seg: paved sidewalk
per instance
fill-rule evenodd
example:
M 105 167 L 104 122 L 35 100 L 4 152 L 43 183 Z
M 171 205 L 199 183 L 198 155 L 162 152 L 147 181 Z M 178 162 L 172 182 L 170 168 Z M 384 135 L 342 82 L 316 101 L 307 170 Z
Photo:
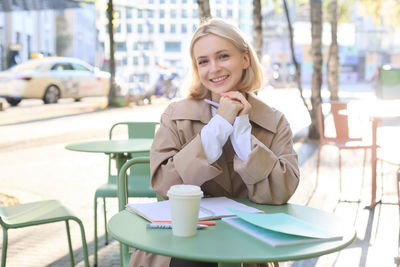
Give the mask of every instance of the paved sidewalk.
M 364 209 L 369 200 L 370 165 L 367 164 L 363 181 L 361 164 L 363 154 L 352 152 L 343 154 L 343 176 L 352 179 L 346 179 L 344 185 L 345 190 L 341 196 L 338 192 L 337 151 L 328 148 L 323 151 L 323 159 L 321 163 L 319 188 L 315 188 L 315 162 L 318 143 L 307 139 L 308 114 L 301 100 L 297 89 L 274 89 L 268 88 L 259 93 L 260 97 L 273 106 L 284 112 L 290 123 L 295 137 L 295 148 L 298 153 L 301 172 L 301 184 L 290 202 L 314 207 L 335 213 L 354 223 L 358 234 L 357 239 L 348 249 L 321 257 L 302 261 L 280 263 L 281 267 L 320 266 L 395 266 L 392 259 L 398 252 L 399 222 L 397 218 L 398 210 L 396 205 L 385 204 L 379 205 L 372 211 Z M 65 143 L 57 143 L 52 145 L 28 149 L 17 155 L 25 165 L 19 169 L 19 163 L 10 162 L 6 159 L 12 151 L 0 154 L 0 162 L 7 163 L 2 170 L 2 174 L 9 174 L 18 170 L 18 183 L 11 180 L 3 181 L 0 177 L 0 187 L 2 192 L 15 196 L 23 202 L 40 199 L 57 198 L 74 211 L 83 222 L 85 227 L 91 265 L 93 265 L 93 201 L 94 189 L 104 181 L 108 160 L 102 155 L 70 152 L 64 149 Z M 8 266 L 50 266 L 61 267 L 70 265 L 64 223 L 13 230 L 9 231 Z M 118 242 L 112 240 L 108 246 L 104 246 L 104 226 L 102 220 L 102 213 L 99 208 L 99 267 L 119 266 L 119 249 Z M 342 99 L 368 99 L 374 97 L 373 91 L 365 84 L 344 87 L 339 94 Z M 79 261 L 78 266 L 83 266 L 81 244 L 78 227 L 71 222 L 73 246 L 75 250 L 75 259 Z M 384 202 L 395 202 L 395 194 L 389 182 L 385 182 Z M 109 216 L 117 211 L 117 199 L 110 199 L 107 204 Z M 30 194 L 30 187 L 42 187 L 43 195 Z M 124 118 L 121 112 L 114 110 L 111 115 L 116 118 Z M 82 177 L 82 172 L 90 169 L 91 177 Z M 37 160 L 37 155 L 47 155 L 41 160 Z M 323 97 L 327 97 L 326 90 L 323 90 Z M 309 94 L 309 90 L 305 90 L 305 95 Z M 84 137 L 90 140 L 90 135 Z M 379 199 L 382 192 L 378 192 Z M 388 171 L 387 178 L 391 175 Z

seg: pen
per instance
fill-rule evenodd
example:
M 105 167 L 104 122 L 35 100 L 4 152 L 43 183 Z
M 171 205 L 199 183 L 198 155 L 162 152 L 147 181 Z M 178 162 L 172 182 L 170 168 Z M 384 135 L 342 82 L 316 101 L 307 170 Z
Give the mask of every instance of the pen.
M 216 107 L 219 107 L 219 104 L 213 101 L 208 99 L 204 99 L 205 102 L 212 105 Z
M 198 221 L 198 224 L 212 226 L 216 225 L 216 222 L 214 221 Z M 171 221 L 151 221 L 154 223 L 161 223 L 170 224 L 173 222 Z
M 172 229 L 172 224 L 168 223 L 157 223 L 151 222 L 153 223 L 147 223 L 147 228 L 156 229 Z M 203 229 L 208 228 L 208 226 L 203 224 L 197 224 L 197 229 Z

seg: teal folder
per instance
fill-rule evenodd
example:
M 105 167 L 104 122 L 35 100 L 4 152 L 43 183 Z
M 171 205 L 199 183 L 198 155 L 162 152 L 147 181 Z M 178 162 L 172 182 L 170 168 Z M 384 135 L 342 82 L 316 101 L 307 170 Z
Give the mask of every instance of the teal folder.
M 264 242 L 274 247 L 278 247 L 304 244 L 327 241 L 338 240 L 342 239 L 342 236 L 335 233 L 331 233 L 328 229 L 323 229 L 316 225 L 284 213 L 263 214 L 255 213 L 251 213 L 230 209 L 239 217 L 224 218 L 223 221 Z

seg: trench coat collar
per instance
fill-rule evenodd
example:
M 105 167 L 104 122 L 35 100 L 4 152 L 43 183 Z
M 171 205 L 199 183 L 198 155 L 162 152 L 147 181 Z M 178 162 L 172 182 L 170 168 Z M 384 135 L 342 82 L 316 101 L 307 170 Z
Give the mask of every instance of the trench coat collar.
M 185 99 L 175 103 L 175 107 L 171 115 L 171 119 L 176 120 L 186 120 L 184 119 L 201 121 L 202 123 L 206 124 L 210 121 L 212 117 L 210 105 L 202 100 L 189 99 Z M 259 99 L 253 94 L 248 94 L 248 100 L 252 107 L 252 109 L 249 115 L 249 120 L 263 128 L 274 133 L 276 133 L 277 124 L 275 112 L 277 111 L 270 107 Z

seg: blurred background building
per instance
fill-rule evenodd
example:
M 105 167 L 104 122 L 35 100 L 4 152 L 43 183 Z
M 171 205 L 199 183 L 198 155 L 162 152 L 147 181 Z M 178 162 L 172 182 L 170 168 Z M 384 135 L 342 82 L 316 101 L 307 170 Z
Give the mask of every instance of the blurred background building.
M 64 0 L 17 0 L 0 0 L 0 68 L 3 69 L 33 57 L 54 55 L 76 57 L 81 59 L 104 70 L 108 70 L 109 54 L 108 20 L 106 16 L 107 0 L 99 0 L 94 4 L 87 3 L 83 4 Z M 190 65 L 189 44 L 191 36 L 199 24 L 197 0 L 114 0 L 114 18 L 116 73 L 117 80 L 127 88 L 147 87 L 155 83 L 162 73 L 176 73 L 183 79 Z M 385 64 L 400 65 L 400 32 L 398 28 L 383 26 L 377 27 L 373 22 L 372 18 L 359 13 L 357 2 L 351 7 L 349 21 L 338 25 L 338 40 L 340 49 L 341 81 L 349 83 L 374 79 L 377 68 Z M 278 11 L 273 1 L 263 1 L 263 55 L 262 60 L 266 73 L 267 82 L 275 87 L 290 86 L 294 83 L 294 68 L 291 62 L 287 22 L 282 8 Z M 303 83 L 310 82 L 313 70 L 311 52 L 311 29 L 308 3 L 298 4 L 294 0 L 290 2 L 290 13 L 293 26 L 296 57 L 301 65 Z M 252 18 L 253 0 L 216 0 L 210 1 L 211 15 L 227 19 L 236 24 L 252 41 Z M 323 53 L 326 57 L 330 41 L 330 23 L 323 23 Z

